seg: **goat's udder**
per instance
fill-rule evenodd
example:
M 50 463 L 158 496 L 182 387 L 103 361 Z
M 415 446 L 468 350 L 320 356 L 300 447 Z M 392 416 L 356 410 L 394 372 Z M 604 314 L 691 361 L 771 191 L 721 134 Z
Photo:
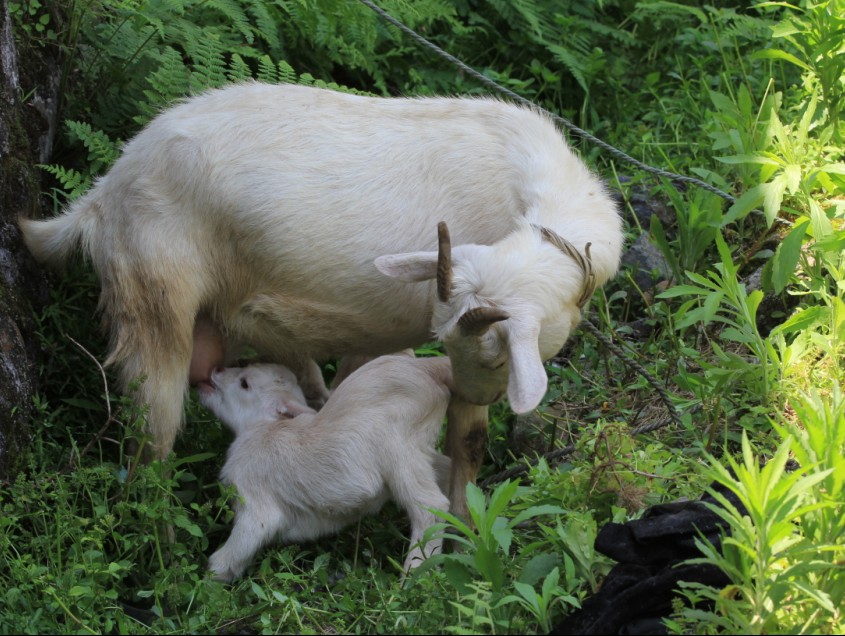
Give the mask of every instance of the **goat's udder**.
M 195 386 L 210 382 L 212 371 L 224 363 L 224 342 L 222 333 L 209 318 L 201 316 L 196 319 L 193 335 L 193 346 L 189 372 L 189 385 Z

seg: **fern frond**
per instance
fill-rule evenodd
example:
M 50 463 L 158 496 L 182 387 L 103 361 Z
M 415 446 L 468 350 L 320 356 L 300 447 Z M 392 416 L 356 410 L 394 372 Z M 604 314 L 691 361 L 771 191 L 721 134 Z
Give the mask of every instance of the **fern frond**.
M 230 82 L 238 82 L 243 81 L 252 77 L 252 70 L 239 54 L 236 53 L 232 55 L 227 68 L 227 77 Z
M 95 130 L 88 123 L 69 120 L 65 122 L 72 136 L 83 143 L 88 151 L 88 157 L 91 174 L 97 174 L 101 169 L 110 167 L 120 154 L 120 145 L 111 139 L 102 130 Z
M 279 81 L 279 70 L 272 60 L 267 54 L 258 59 L 257 79 L 264 82 L 275 83 Z
M 144 119 L 138 123 L 143 123 L 160 111 L 161 107 L 186 94 L 189 87 L 190 72 L 182 60 L 182 55 L 172 47 L 168 46 L 157 57 L 158 66 L 147 78 L 148 88 L 143 90 L 146 100 L 140 103 L 139 107 L 142 111 Z
M 279 26 L 272 16 L 263 0 L 250 0 L 247 12 L 252 15 L 255 21 L 255 31 L 273 50 L 277 50 L 282 47 L 279 37 Z
M 200 41 L 187 43 L 186 48 L 193 64 L 190 79 L 191 92 L 200 92 L 208 88 L 221 86 L 226 83 L 226 66 L 223 49 L 218 38 L 210 34 Z
M 555 59 L 564 65 L 578 83 L 585 93 L 589 93 L 589 85 L 584 74 L 584 60 L 563 47 L 554 45 L 547 45 L 548 50 L 553 54 Z
M 59 165 L 53 164 L 47 165 L 41 164 L 37 166 L 55 177 L 60 183 L 64 195 L 68 201 L 72 201 L 85 192 L 90 186 L 91 182 L 91 178 L 74 169 L 67 169 Z
M 297 74 L 291 65 L 285 60 L 280 60 L 278 64 L 278 81 L 282 83 L 297 83 Z
M 232 25 L 243 37 L 249 45 L 254 43 L 254 36 L 253 29 L 247 16 L 240 4 L 235 0 L 208 0 L 206 7 L 219 12 L 232 23 Z

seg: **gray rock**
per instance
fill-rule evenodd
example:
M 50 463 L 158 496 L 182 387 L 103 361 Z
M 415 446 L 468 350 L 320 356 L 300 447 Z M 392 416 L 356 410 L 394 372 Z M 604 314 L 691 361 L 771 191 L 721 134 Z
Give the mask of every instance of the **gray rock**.
M 44 153 L 51 145 L 50 135 L 55 129 L 55 113 L 41 112 L 20 101 L 20 95 L 41 96 L 45 103 L 56 103 L 57 80 L 45 69 L 59 66 L 46 60 L 51 54 L 46 47 L 34 47 L 18 52 L 7 0 L 0 0 L 0 479 L 12 475 L 18 469 L 29 440 L 30 424 L 34 415 L 33 395 L 37 387 L 36 361 L 39 355 L 34 314 L 46 299 L 46 284 L 42 270 L 34 262 L 24 246 L 16 222 L 18 215 L 39 215 L 41 184 L 38 163 L 45 160 Z M 58 55 L 58 47 L 51 53 Z
M 622 265 L 630 268 L 634 280 L 641 290 L 651 289 L 659 282 L 670 279 L 672 275 L 671 268 L 659 249 L 650 242 L 648 234 L 644 232 L 627 249 L 622 258 Z

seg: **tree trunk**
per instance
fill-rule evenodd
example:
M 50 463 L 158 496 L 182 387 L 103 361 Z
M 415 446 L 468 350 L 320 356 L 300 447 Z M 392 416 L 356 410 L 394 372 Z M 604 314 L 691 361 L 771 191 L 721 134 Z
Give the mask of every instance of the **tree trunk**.
M 40 171 L 35 165 L 49 160 L 55 128 L 59 79 L 58 62 L 58 45 L 30 45 L 27 33 L 16 33 L 9 11 L 8 0 L 0 0 L 0 480 L 17 472 L 30 436 L 30 426 L 34 413 L 33 395 L 37 387 L 38 342 L 35 333 L 34 311 L 40 310 L 46 300 L 46 283 L 42 271 L 33 261 L 22 242 L 16 220 L 19 215 L 34 217 L 40 214 Z

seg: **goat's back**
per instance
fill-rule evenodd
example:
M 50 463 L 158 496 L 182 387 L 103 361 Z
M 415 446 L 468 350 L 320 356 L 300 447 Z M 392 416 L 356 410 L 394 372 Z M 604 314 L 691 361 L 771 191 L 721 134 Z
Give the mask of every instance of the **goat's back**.
M 451 366 L 448 357 L 416 358 L 404 355 L 386 355 L 375 359 L 362 366 L 348 377 L 336 388 L 328 402 L 315 417 L 315 422 L 328 425 L 340 430 L 371 429 L 376 437 L 396 435 L 400 438 L 418 434 L 427 440 L 435 438 L 443 419 L 450 398 Z

